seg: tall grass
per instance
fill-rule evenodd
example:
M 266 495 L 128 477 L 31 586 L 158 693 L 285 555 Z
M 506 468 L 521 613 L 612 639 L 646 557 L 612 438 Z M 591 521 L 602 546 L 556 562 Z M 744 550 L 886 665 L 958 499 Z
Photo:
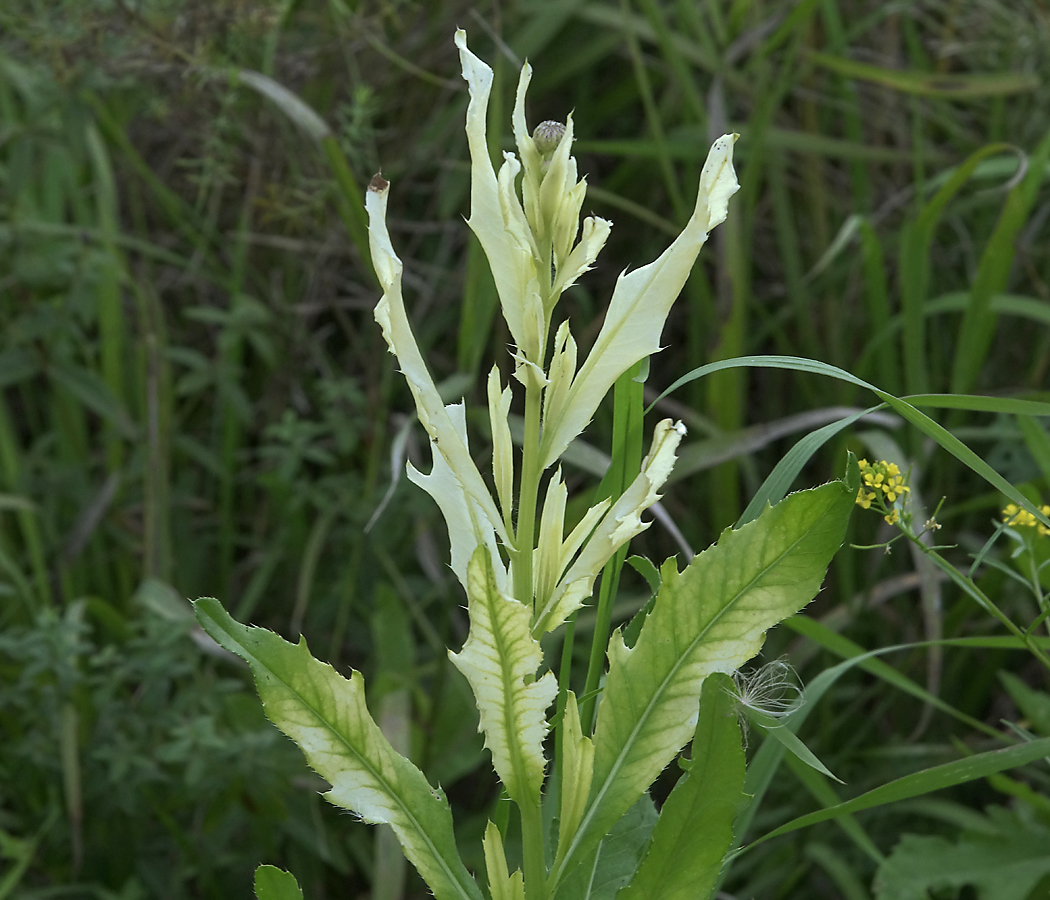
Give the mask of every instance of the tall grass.
M 378 168 L 392 182 L 391 225 L 404 257 L 413 324 L 448 398 L 482 399 L 479 362 L 505 345 L 483 256 L 462 225 L 469 189 L 461 124 L 466 98 L 450 36 L 462 24 L 482 57 L 497 60 L 493 117 L 505 125 L 520 61 L 536 61 L 530 122 L 574 114 L 578 157 L 591 185 L 587 209 L 616 223 L 602 263 L 564 301 L 583 343 L 595 334 L 618 271 L 650 261 L 686 218 L 709 139 L 735 129 L 742 189 L 678 303 L 643 386 L 647 402 L 696 366 L 750 354 L 805 356 L 842 368 L 893 394 L 973 393 L 1046 401 L 1050 346 L 1045 180 L 1049 153 L 1047 15 L 1037 2 L 897 5 L 843 0 L 517 4 L 141 4 L 130 14 L 101 3 L 8 3 L 0 14 L 0 543 L 1 627 L 38 633 L 80 608 L 103 654 L 126 655 L 131 635 L 152 634 L 158 605 L 143 602 L 143 584 L 176 616 L 188 597 L 216 593 L 242 618 L 305 637 L 334 663 L 364 668 L 414 756 L 479 831 L 494 802 L 464 687 L 441 648 L 461 642 L 465 629 L 435 508 L 399 480 L 420 439 L 370 313 L 376 296 L 361 233 L 360 188 Z M 691 426 L 677 481 L 662 504 L 682 537 L 654 527 L 630 551 L 654 557 L 706 544 L 741 516 L 768 473 L 799 438 L 877 402 L 854 384 L 787 369 L 728 367 L 682 388 L 657 404 Z M 929 690 L 917 700 L 874 665 L 844 673 L 810 715 L 803 737 L 856 794 L 981 740 L 977 727 L 1009 713 L 996 670 L 1026 671 L 1017 653 L 953 646 L 938 657 L 918 648 L 895 658 L 893 670 Z M 160 896 L 116 846 L 90 848 L 106 865 L 78 858 L 74 836 L 96 821 L 77 787 L 104 745 L 97 696 L 72 689 L 36 727 L 57 741 L 36 795 L 4 776 L 0 830 L 32 843 L 17 888 L 27 897 L 79 878 L 98 896 Z M 996 623 L 905 555 L 845 552 L 812 613 L 824 632 L 773 636 L 771 653 L 791 652 L 806 679 L 852 652 L 928 639 L 994 635 Z M 842 831 L 827 823 L 762 844 L 725 884 L 737 896 L 867 896 L 873 869 L 901 831 L 942 829 L 934 809 L 913 807 L 895 814 L 869 810 Z M 943 524 L 960 565 L 993 531 L 1001 496 L 905 423 L 882 412 L 832 435 L 801 464 L 798 486 L 839 473 L 845 443 L 863 453 L 893 438 L 918 496 Z M 282 769 L 290 818 L 276 840 L 318 897 L 366 890 L 389 849 L 312 800 L 290 761 Z M 983 412 L 929 408 L 930 415 L 1031 496 L 1050 494 L 1047 421 L 991 405 Z M 183 896 L 218 896 L 253 857 L 237 845 L 254 813 L 251 799 L 233 799 L 246 813 L 205 871 L 193 854 L 212 823 L 137 791 L 124 815 L 163 823 L 157 834 Z M 627 384 L 596 420 L 571 478 L 599 486 L 605 453 L 637 435 L 638 399 Z M 778 769 L 755 822 L 765 829 L 832 800 L 807 771 Z M 644 578 L 624 567 L 619 598 L 580 618 L 568 660 L 584 680 L 593 615 L 628 617 L 647 596 Z M 312 137 L 236 71 L 260 71 L 314 109 L 331 131 Z M 1000 568 L 986 566 L 979 582 L 1019 624 L 1035 617 L 1023 593 Z M 29 729 L 14 700 L 30 663 L 4 660 L 4 722 Z M 194 655 L 198 667 L 221 675 L 186 674 L 172 690 L 182 697 L 236 671 Z M 959 715 L 931 712 L 920 735 L 913 727 L 934 695 Z M 997 795 L 986 785 L 951 798 L 978 807 Z M 857 543 L 872 543 L 875 526 L 858 522 Z M 56 808 L 65 829 L 43 829 Z

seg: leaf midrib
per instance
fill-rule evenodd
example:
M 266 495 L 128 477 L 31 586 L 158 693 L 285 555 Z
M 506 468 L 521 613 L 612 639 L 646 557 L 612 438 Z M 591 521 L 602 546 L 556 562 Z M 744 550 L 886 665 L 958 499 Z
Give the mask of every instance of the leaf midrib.
M 653 698 L 635 724 L 597 794 L 582 818 L 572 842 L 564 857 L 558 883 L 568 868 L 568 861 L 572 859 L 586 834 L 589 822 L 593 820 L 605 795 L 623 766 L 625 757 L 636 742 L 637 736 L 657 705 L 658 698 L 662 697 L 671 682 L 705 636 L 736 603 L 769 571 L 777 565 L 810 534 L 812 526 L 804 534 L 785 548 L 776 559 L 761 570 L 723 606 L 690 644 L 685 652 L 681 653 L 667 675 L 653 694 Z
M 389 781 L 380 773 L 351 745 L 343 737 L 307 699 L 285 679 L 264 663 L 241 642 L 236 639 L 227 629 L 222 628 L 242 649 L 251 666 L 251 660 L 281 684 L 308 709 L 315 718 L 322 723 L 327 731 L 333 734 L 349 753 L 382 787 L 409 821 L 414 829 L 423 839 L 433 858 L 438 860 L 449 881 L 456 886 L 461 897 L 472 900 L 471 892 L 463 886 L 456 875 L 448 866 L 443 855 L 438 849 L 426 830 L 401 798 L 399 792 L 393 789 Z M 297 646 L 289 643 L 291 647 Z

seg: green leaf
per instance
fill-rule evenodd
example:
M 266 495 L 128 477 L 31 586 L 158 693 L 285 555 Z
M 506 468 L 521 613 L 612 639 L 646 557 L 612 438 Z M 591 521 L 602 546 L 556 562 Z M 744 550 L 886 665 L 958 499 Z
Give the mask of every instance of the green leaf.
M 992 806 L 988 811 L 987 831 L 965 834 L 955 843 L 943 837 L 905 835 L 878 871 L 874 886 L 876 900 L 927 900 L 928 890 L 973 885 L 980 900 L 1026 900 L 1037 895 L 1032 891 L 1042 878 L 1050 873 L 1050 833 L 1044 825 L 1031 817 L 1026 822 L 1018 813 Z
M 856 464 L 852 460 L 847 481 L 834 482 L 816 489 L 794 493 L 739 530 L 726 529 L 717 544 L 695 558 L 681 574 L 672 558 L 663 566 L 661 591 L 633 649 L 627 649 L 618 631 L 610 639 L 610 668 L 601 700 L 595 734 L 595 769 L 587 811 L 560 868 L 557 864 L 551 874 L 553 884 L 583 856 L 636 801 L 693 734 L 703 679 L 715 672 L 730 673 L 759 652 L 767 629 L 805 606 L 818 592 L 828 564 L 841 544 L 857 490 Z
M 480 726 L 492 755 L 493 765 L 511 798 L 520 803 L 539 805 L 545 766 L 542 744 L 547 728 L 545 712 L 557 693 L 557 683 L 551 671 L 535 681 L 536 672 L 543 660 L 539 643 L 531 634 L 531 612 L 525 605 L 500 593 L 488 549 L 482 545 L 474 553 L 467 568 L 467 584 L 470 633 L 461 653 L 449 653 L 449 657 L 470 683 L 480 715 Z
M 1050 696 L 1045 692 L 1031 688 L 1017 677 L 1006 671 L 1001 671 L 997 674 L 1004 687 L 1022 714 L 1028 721 L 1031 729 L 1045 736 L 1050 736 Z
M 1050 521 L 1031 501 L 993 469 L 977 454 L 946 429 L 920 411 L 916 405 L 888 393 L 840 368 L 816 360 L 787 356 L 744 356 L 710 363 L 695 369 L 678 379 L 655 399 L 645 411 L 650 411 L 659 400 L 688 383 L 723 369 L 750 366 L 787 369 L 824 375 L 871 390 L 887 405 L 1011 500 L 1035 515 L 1038 520 L 1050 526 Z M 808 447 L 807 454 L 811 454 L 834 433 L 854 418 L 848 417 L 814 432 L 795 446 L 800 446 L 821 434 L 819 442 Z M 787 457 L 778 465 L 761 490 L 768 490 L 767 485 L 776 475 L 782 487 L 790 482 L 810 456 L 796 457 L 790 479 L 780 470 Z M 754 506 L 753 502 L 742 516 L 738 525 L 748 521 Z M 770 502 L 776 501 L 777 496 L 773 493 L 769 498 Z M 858 418 L 862 413 L 854 413 Z
M 660 586 L 660 578 L 659 571 L 651 561 L 645 557 L 634 555 L 626 559 L 627 564 L 631 565 L 637 572 L 645 578 L 653 595 L 658 593 Z
M 559 900 L 619 900 L 617 892 L 626 885 L 636 871 L 657 820 L 657 811 L 647 792 L 619 820 L 585 858 L 585 862 L 575 868 L 560 886 L 556 896 Z
M 293 875 L 276 867 L 269 865 L 259 865 L 256 870 L 255 875 L 254 888 L 257 900 L 303 900 L 303 893 L 297 881 Z
M 849 813 L 911 798 L 978 779 L 1012 768 L 1028 764 L 1042 757 L 1050 756 L 1050 738 L 1044 738 L 999 750 L 988 751 L 907 775 L 865 793 L 849 801 L 796 818 L 772 831 L 750 845 L 754 846 L 773 837 Z
M 492 900 L 524 900 L 524 886 L 522 872 L 518 869 L 511 875 L 508 870 L 501 834 L 495 824 L 490 821 L 487 826 L 483 842 L 483 847 L 490 892 Z
M 681 763 L 686 770 L 663 805 L 645 858 L 629 887 L 618 895 L 617 900 L 702 900 L 710 895 L 733 837 L 733 821 L 746 799 L 743 790 L 745 762 L 733 700 L 729 692 L 732 682 L 727 676 L 717 674 L 704 681 L 698 723 L 692 745 L 692 760 Z
M 764 729 L 766 733 L 779 743 L 794 756 L 811 768 L 840 783 L 845 783 L 831 772 L 794 732 L 785 727 L 786 723 L 778 721 L 773 717 L 760 711 L 746 709 L 749 719 Z
M 825 53 L 811 52 L 808 57 L 814 62 L 849 78 L 864 80 L 906 93 L 928 97 L 949 97 L 955 99 L 965 99 L 1013 94 L 1034 90 L 1038 85 L 1038 79 L 1029 73 L 993 72 L 966 74 L 953 73 L 948 74 L 914 70 L 889 69 Z
M 433 790 L 420 770 L 393 749 L 367 711 L 363 676 L 354 670 L 348 680 L 311 656 L 304 638 L 295 645 L 262 628 L 243 626 L 231 618 L 214 598 L 196 600 L 197 619 L 206 632 L 224 648 L 248 661 L 268 718 L 301 747 L 310 765 L 333 786 L 325 799 L 357 814 L 368 824 L 389 824 L 397 835 L 407 858 L 414 864 L 438 900 L 482 900 L 480 889 L 461 861 L 455 843 L 451 810 L 441 790 Z

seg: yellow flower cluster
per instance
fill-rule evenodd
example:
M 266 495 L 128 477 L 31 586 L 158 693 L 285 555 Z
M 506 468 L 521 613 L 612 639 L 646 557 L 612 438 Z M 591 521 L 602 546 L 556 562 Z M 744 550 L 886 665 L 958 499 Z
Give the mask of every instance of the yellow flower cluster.
M 1044 525 L 1030 512 L 1010 502 L 1002 511 L 1002 521 L 1014 527 L 1021 527 L 1036 528 L 1040 536 L 1050 536 L 1050 528 Z M 1038 508 L 1045 516 L 1050 517 L 1050 505 L 1044 505 Z
M 885 518 L 888 524 L 895 524 L 900 518 L 900 511 L 896 508 L 889 509 L 891 505 L 904 496 L 910 489 L 896 464 L 883 461 L 870 463 L 865 459 L 860 459 L 859 464 L 862 484 L 855 502 L 864 509 L 869 509 L 873 502 L 886 513 Z

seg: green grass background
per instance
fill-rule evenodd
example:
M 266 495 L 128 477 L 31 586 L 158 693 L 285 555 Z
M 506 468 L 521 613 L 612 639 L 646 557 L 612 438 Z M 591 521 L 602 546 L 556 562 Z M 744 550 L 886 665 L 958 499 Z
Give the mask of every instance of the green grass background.
M 467 397 L 476 445 L 485 444 L 483 375 L 493 359 L 508 373 L 507 338 L 482 252 L 464 224 L 470 186 L 462 121 L 467 97 L 451 35 L 464 26 L 473 50 L 495 67 L 490 149 L 511 149 L 509 115 L 521 60 L 533 63 L 529 123 L 574 113 L 577 160 L 590 185 L 585 211 L 616 223 L 597 267 L 562 300 L 580 344 L 589 347 L 619 271 L 654 259 L 687 219 L 710 141 L 734 129 L 741 187 L 674 309 L 646 381 L 647 402 L 691 368 L 739 355 L 782 354 L 823 360 L 898 395 L 953 392 L 1050 401 L 1050 253 L 1046 175 L 1050 144 L 1050 12 L 1036 0 L 921 0 L 892 4 L 854 0 L 570 0 L 496 3 L 314 0 L 11 0 L 0 8 L 0 860 L 0 897 L 247 898 L 253 866 L 264 861 L 293 868 L 311 898 L 424 896 L 414 873 L 388 880 L 390 840 L 326 806 L 296 750 L 264 722 L 244 671 L 199 640 L 187 599 L 214 594 L 236 617 L 307 639 L 318 657 L 365 672 L 382 727 L 451 796 L 469 864 L 496 796 L 466 686 L 444 655 L 465 638 L 466 622 L 437 508 L 400 476 L 406 457 L 427 463 L 411 402 L 370 314 L 378 295 L 364 249 L 362 188 L 377 170 L 391 181 L 390 230 L 405 264 L 406 301 L 422 348 L 446 397 Z M 731 368 L 692 382 L 661 401 L 654 414 L 680 416 L 691 431 L 663 505 L 689 546 L 699 551 L 736 520 L 779 458 L 803 435 L 877 400 L 856 385 L 791 370 Z M 1050 824 L 1046 766 L 858 815 L 852 828 L 825 823 L 763 843 L 731 870 L 722 889 L 742 898 L 870 897 L 874 869 L 903 833 L 955 835 L 986 805 L 1020 803 Z M 810 613 L 828 632 L 804 638 L 785 628 L 770 637 L 769 658 L 788 652 L 805 681 L 839 660 L 832 634 L 867 649 L 934 639 L 999 635 L 999 625 L 899 546 L 892 554 L 844 549 Z M 849 672 L 810 713 L 802 738 L 846 784 L 842 798 L 987 745 L 979 729 L 887 686 L 885 671 Z M 964 569 L 993 531 L 1002 497 L 921 433 L 886 412 L 839 434 L 804 465 L 797 488 L 841 475 L 847 448 L 911 468 L 913 501 L 939 513 L 946 555 Z M 1045 690 L 1045 673 L 1010 648 L 913 648 L 884 659 L 973 723 L 1021 718 L 997 676 L 1004 670 Z M 1050 495 L 1048 422 L 992 403 L 987 412 L 933 410 L 936 419 L 1033 500 Z M 806 769 L 780 768 L 752 824 L 752 838 L 832 800 Z M 978 582 L 1022 628 L 1040 611 L 1011 573 L 1010 545 L 994 546 Z M 311 135 L 237 73 L 245 68 L 272 78 L 318 112 L 329 130 Z M 583 504 L 600 478 L 600 464 L 583 451 L 565 474 Z M 613 620 L 627 618 L 646 599 L 644 579 L 625 568 Z M 659 562 L 682 544 L 655 526 L 631 550 Z M 590 448 L 609 454 L 613 398 L 586 435 Z M 884 540 L 877 517 L 856 517 L 852 541 Z

